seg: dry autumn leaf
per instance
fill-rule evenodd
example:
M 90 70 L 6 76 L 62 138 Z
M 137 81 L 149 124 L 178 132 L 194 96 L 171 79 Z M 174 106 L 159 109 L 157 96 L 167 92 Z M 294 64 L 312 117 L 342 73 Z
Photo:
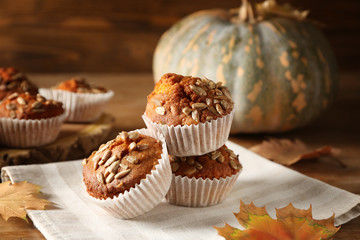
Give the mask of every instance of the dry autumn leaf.
M 54 204 L 48 200 L 42 199 L 37 196 L 40 191 L 41 187 L 37 185 L 29 183 L 25 181 L 13 184 L 9 181 L 0 184 L 0 216 L 7 221 L 11 217 L 18 217 L 23 219 L 28 222 L 25 209 L 33 209 L 37 210 L 44 209 L 48 205 Z
M 310 240 L 323 240 L 330 239 L 341 227 L 336 228 L 334 225 L 334 215 L 328 219 L 320 220 L 314 220 L 312 217 L 312 207 L 306 210 L 302 210 L 294 208 L 291 203 L 287 206 L 280 209 L 276 209 L 276 213 L 277 219 L 272 219 L 268 214 L 265 207 L 259 208 L 252 203 L 247 205 L 240 201 L 240 211 L 234 214 L 241 226 L 245 227 L 245 230 L 234 228 L 227 224 L 223 228 L 215 227 L 217 230 L 219 235 L 224 237 L 227 240 Z
M 266 158 L 274 161 L 283 165 L 289 166 L 303 159 L 313 159 L 318 158 L 322 156 L 331 156 L 335 160 L 343 167 L 346 167 L 343 163 L 333 156 L 340 154 L 340 149 L 335 149 L 330 146 L 325 146 L 315 150 L 310 150 L 303 142 L 298 139 L 292 141 L 288 139 L 278 139 L 272 138 L 267 141 L 263 141 L 261 144 L 251 147 L 250 150 Z

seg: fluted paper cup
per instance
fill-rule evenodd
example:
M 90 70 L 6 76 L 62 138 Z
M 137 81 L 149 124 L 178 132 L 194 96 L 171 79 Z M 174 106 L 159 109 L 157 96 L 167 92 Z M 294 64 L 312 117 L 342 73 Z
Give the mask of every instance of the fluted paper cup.
M 155 132 L 159 132 L 163 134 L 167 143 L 168 150 L 171 155 L 183 157 L 184 156 L 193 156 L 202 155 L 212 151 L 214 151 L 224 145 L 228 138 L 235 110 L 232 110 L 230 113 L 220 118 L 203 123 L 181 126 L 180 125 L 172 126 L 164 125 L 152 122 L 144 113 L 142 116 L 143 120 L 148 128 Z
M 55 117 L 44 119 L 34 119 L 36 120 L 28 119 L 22 119 L 0 118 L 0 145 L 11 147 L 21 148 L 36 147 L 45 145 L 53 142 L 57 137 L 60 131 L 63 122 L 65 118 L 65 112 L 63 114 Z
M 166 196 L 166 200 L 171 204 L 189 207 L 205 207 L 213 205 L 220 203 L 225 200 L 231 191 L 241 171 L 231 176 L 224 178 L 210 180 L 209 178 L 205 179 L 192 177 L 192 178 L 172 175 L 172 181 L 168 192 Z
M 103 200 L 95 198 L 86 193 L 86 196 L 94 203 L 108 211 L 111 215 L 125 219 L 129 219 L 143 214 L 154 208 L 155 206 L 159 204 L 166 194 L 169 188 L 171 181 L 171 175 L 172 175 L 169 158 L 166 145 L 164 138 L 161 134 L 156 134 L 156 137 L 149 129 L 135 130 L 141 134 L 148 135 L 160 140 L 162 143 L 162 153 L 157 165 L 151 172 L 152 173 L 146 175 L 146 178 L 142 179 L 139 184 L 137 184 L 128 191 L 126 191 L 116 197 L 104 199 Z
M 113 97 L 114 93 L 111 91 L 104 93 L 75 93 L 67 91 L 55 89 L 39 88 L 39 93 L 47 99 L 51 99 L 62 102 L 66 112 L 66 122 L 92 122 L 98 119 L 103 111 L 105 107 L 107 102 Z

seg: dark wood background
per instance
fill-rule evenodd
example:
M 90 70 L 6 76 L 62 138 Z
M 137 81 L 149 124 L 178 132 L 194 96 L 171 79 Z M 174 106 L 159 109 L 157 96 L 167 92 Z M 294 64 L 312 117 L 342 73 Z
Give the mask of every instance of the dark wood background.
M 152 68 L 152 57 L 156 44 L 162 33 L 174 23 L 183 17 L 197 10 L 216 8 L 234 8 L 240 5 L 241 0 L 142 0 L 50 0 L 0 0 L 0 66 L 15 66 L 26 72 L 150 72 Z M 324 30 L 334 48 L 341 70 L 356 70 L 360 65 L 360 0 L 289 0 L 292 4 L 301 8 L 311 10 L 310 17 L 326 24 Z

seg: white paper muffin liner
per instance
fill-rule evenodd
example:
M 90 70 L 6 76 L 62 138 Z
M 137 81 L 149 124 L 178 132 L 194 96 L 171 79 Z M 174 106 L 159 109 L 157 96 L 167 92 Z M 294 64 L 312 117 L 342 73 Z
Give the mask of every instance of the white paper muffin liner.
M 20 148 L 36 147 L 45 145 L 53 142 L 57 137 L 60 131 L 63 122 L 65 118 L 65 112 L 63 114 L 55 117 L 44 119 L 35 120 L 29 119 L 22 119 L 0 118 L 0 145 L 11 147 Z
M 241 171 L 231 176 L 224 178 L 210 180 L 209 178 L 205 179 L 200 178 L 196 179 L 195 177 L 192 178 L 172 175 L 172 181 L 168 192 L 166 196 L 166 200 L 171 204 L 176 205 L 191 207 L 205 207 L 213 205 L 220 203 L 225 200 L 231 191 Z
M 233 109 L 230 113 L 220 118 L 203 123 L 181 126 L 180 125 L 172 126 L 164 125 L 152 122 L 144 113 L 142 116 L 143 120 L 148 128 L 155 132 L 158 131 L 163 134 L 167 143 L 169 153 L 172 155 L 181 157 L 186 156 L 193 156 L 202 155 L 212 151 L 214 151 L 224 145 L 229 136 L 230 130 L 234 115 L 235 110 Z
M 161 134 L 156 134 L 156 137 L 149 129 L 140 129 L 138 130 L 134 130 L 141 134 L 148 135 L 160 140 L 162 143 L 162 151 L 161 158 L 155 168 L 150 172 L 152 173 L 146 175 L 146 178 L 141 180 L 139 185 L 138 183 L 128 191 L 125 192 L 114 198 L 108 198 L 103 200 L 95 198 L 86 193 L 86 196 L 94 203 L 103 208 L 113 215 L 125 219 L 129 219 L 141 215 L 150 210 L 160 203 L 166 194 L 170 186 L 172 173 L 166 145 L 164 138 Z
M 40 88 L 39 93 L 47 99 L 51 99 L 62 102 L 66 112 L 66 122 L 91 122 L 97 120 L 100 116 L 103 111 L 106 104 L 113 96 L 115 94 L 111 91 L 104 93 L 75 93 L 67 91 L 55 89 L 44 88 Z

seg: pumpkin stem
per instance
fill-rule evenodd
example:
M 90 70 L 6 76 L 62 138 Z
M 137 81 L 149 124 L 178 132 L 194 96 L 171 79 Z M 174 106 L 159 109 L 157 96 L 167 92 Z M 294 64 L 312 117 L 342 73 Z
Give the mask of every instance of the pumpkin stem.
M 254 23 L 256 19 L 255 20 L 255 15 L 252 4 L 247 0 L 242 0 L 242 4 L 238 10 L 238 18 L 240 21 L 241 22 L 245 22 Z

